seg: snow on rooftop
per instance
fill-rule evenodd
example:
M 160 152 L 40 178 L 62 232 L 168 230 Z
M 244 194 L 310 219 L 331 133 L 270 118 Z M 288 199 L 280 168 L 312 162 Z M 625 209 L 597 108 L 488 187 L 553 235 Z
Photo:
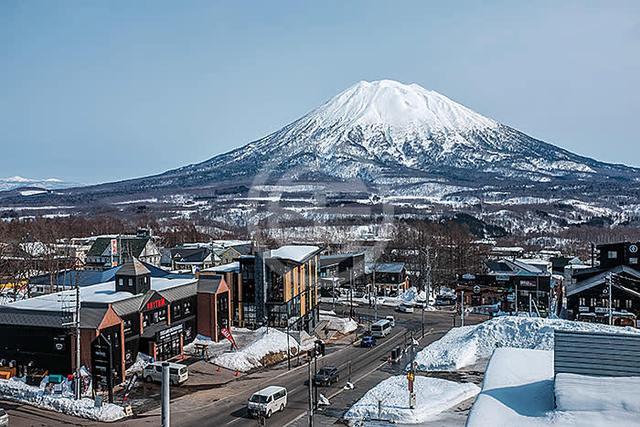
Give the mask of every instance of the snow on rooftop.
M 75 290 L 69 290 L 50 294 L 43 295 L 6 304 L 6 306 L 18 309 L 49 311 L 61 311 L 68 308 L 71 303 L 75 301 Z M 112 303 L 130 298 L 134 296 L 131 292 L 115 292 L 115 282 L 111 281 L 80 288 L 80 302 Z M 183 279 L 151 278 L 151 289 L 157 291 L 161 291 L 183 285 L 193 283 L 196 279 L 191 278 Z
M 299 263 L 304 261 L 307 258 L 312 255 L 316 252 L 320 251 L 321 248 L 317 246 L 295 245 L 287 245 L 271 251 L 271 257 L 294 261 Z
M 201 270 L 203 272 L 217 272 L 221 273 L 232 272 L 239 272 L 240 270 L 240 265 L 239 261 L 229 263 Z
M 639 377 L 624 378 L 596 377 L 568 374 L 558 374 L 554 385 L 553 351 L 507 348 L 497 348 L 491 358 L 485 374 L 482 391 L 478 396 L 469 414 L 466 427 L 485 427 L 489 419 L 492 426 L 541 427 L 545 426 L 566 427 L 572 426 L 589 427 L 636 427 L 640 426 L 640 381 Z

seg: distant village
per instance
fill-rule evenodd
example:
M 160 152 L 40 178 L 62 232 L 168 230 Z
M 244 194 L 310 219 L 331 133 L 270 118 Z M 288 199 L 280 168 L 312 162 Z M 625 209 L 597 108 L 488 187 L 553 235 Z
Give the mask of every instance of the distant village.
M 503 316 L 518 316 L 567 320 L 636 328 L 640 307 L 639 242 L 587 243 L 578 254 L 550 248 L 532 250 L 519 246 L 504 246 L 488 239 L 476 239 L 463 228 L 414 223 L 399 230 L 396 237 L 380 239 L 371 234 L 350 242 L 312 241 L 279 242 L 259 234 L 256 238 L 214 238 L 195 231 L 154 234 L 153 227 L 141 227 L 128 231 L 38 239 L 37 228 L 17 239 L 8 233 L 0 244 L 0 373 L 4 378 L 27 377 L 34 386 L 48 373 L 78 373 L 78 363 L 90 372 L 93 394 L 120 387 L 123 391 L 141 357 L 155 362 L 183 360 L 197 348 L 204 352 L 203 338 L 213 345 L 233 339 L 234 331 L 256 331 L 268 328 L 297 332 L 301 343 L 302 335 L 329 338 L 327 312 L 332 317 L 341 306 L 343 315 L 370 332 L 383 303 L 401 313 L 422 310 L 422 334 L 426 310 L 441 310 L 450 317 L 452 326 L 463 325 L 465 316 L 480 320 Z M 376 315 L 362 315 L 363 307 Z

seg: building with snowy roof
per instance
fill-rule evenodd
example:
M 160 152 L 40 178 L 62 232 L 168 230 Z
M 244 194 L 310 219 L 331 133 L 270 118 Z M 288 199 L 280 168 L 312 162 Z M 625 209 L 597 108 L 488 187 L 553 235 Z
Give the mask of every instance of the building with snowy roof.
M 80 302 L 81 362 L 97 376 L 104 366 L 97 366 L 93 346 L 98 340 L 109 343 L 111 366 L 116 384 L 124 380 L 126 369 L 134 363 L 139 352 L 147 354 L 158 360 L 168 360 L 182 355 L 184 345 L 192 341 L 198 333 L 206 334 L 216 340 L 221 337 L 221 329 L 230 325 L 229 290 L 223 276 L 210 277 L 201 281 L 192 276 L 185 278 L 153 277 L 153 270 L 134 258 L 116 270 L 110 280 L 78 288 Z M 19 367 L 42 368 L 52 373 L 67 374 L 75 370 L 75 326 L 76 290 L 72 289 L 23 300 L 0 306 L 0 358 L 15 362 Z M 95 377 L 95 384 L 104 383 L 104 378 Z

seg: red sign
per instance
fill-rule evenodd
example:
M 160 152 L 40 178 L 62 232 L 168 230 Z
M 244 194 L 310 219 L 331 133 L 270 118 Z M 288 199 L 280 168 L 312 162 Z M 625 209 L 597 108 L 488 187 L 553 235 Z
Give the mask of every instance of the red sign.
M 227 328 L 222 328 L 221 330 L 221 334 L 227 339 L 231 342 L 232 346 L 237 349 L 238 348 L 232 335 L 229 329 Z
M 164 307 L 167 303 L 165 298 L 161 298 L 159 299 L 154 301 L 150 301 L 146 304 L 146 308 L 147 310 L 151 310 Z

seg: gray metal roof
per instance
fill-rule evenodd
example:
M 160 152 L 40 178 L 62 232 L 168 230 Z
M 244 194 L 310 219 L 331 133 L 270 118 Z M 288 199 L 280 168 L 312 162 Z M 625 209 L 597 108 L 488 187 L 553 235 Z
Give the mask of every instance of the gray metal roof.
M 216 294 L 222 280 L 222 276 L 201 276 L 197 283 L 197 292 L 204 293 Z
M 567 296 L 571 296 L 590 288 L 603 284 L 610 273 L 615 274 L 625 273 L 636 278 L 640 278 L 640 271 L 624 265 L 620 265 L 597 275 L 576 283 L 567 285 Z
M 140 294 L 135 296 L 136 297 L 129 298 L 112 303 L 112 306 L 117 315 L 121 317 L 138 311 L 144 298 L 144 294 Z
M 108 306 L 103 307 L 81 307 L 80 320 L 81 328 L 97 329 L 100 324 L 104 318 L 105 315 L 108 310 Z
M 197 283 L 193 282 L 188 284 L 171 288 L 157 292 L 170 302 L 176 301 L 184 299 L 195 296 L 197 293 Z
M 118 269 L 116 273 L 117 275 L 132 276 L 139 276 L 149 274 L 151 273 L 149 269 L 140 261 L 136 258 L 133 258 L 132 260 L 125 263 Z
M 4 325 L 27 326 L 41 327 L 62 328 L 64 323 L 70 319 L 70 314 L 66 314 L 61 312 L 43 311 L 38 311 L 19 309 L 4 306 L 0 308 L 0 324 Z
M 384 263 L 376 264 L 374 267 L 376 273 L 401 273 L 405 267 L 405 263 L 401 262 L 395 262 L 393 263 Z

